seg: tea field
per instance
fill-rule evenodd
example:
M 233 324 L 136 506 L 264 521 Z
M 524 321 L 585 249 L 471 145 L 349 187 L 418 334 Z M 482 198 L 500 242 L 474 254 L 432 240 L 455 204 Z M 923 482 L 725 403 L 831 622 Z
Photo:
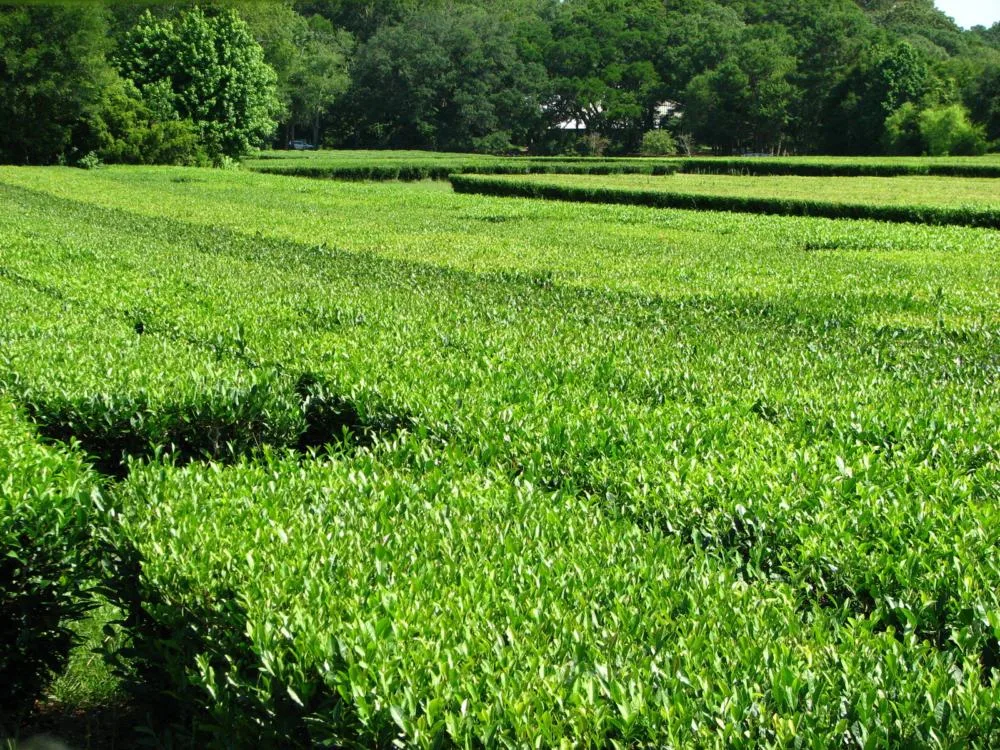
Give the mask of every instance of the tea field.
M 1000 178 L 1000 156 L 995 154 L 979 157 L 701 157 L 652 157 L 610 158 L 567 155 L 550 157 L 510 157 L 439 152 L 409 151 L 322 150 L 318 151 L 281 151 L 265 152 L 245 162 L 247 168 L 260 172 L 341 179 L 444 179 L 451 173 L 506 173 L 510 174 L 571 172 L 584 174 L 621 173 L 645 174 L 676 170 L 696 174 L 727 174 L 747 176 L 818 176 L 835 177 L 946 176 L 980 178 Z
M 33 704 L 73 644 L 67 628 L 98 604 L 110 638 L 103 645 L 121 692 L 161 747 L 990 747 L 1000 744 L 1000 238 L 994 229 L 697 211 L 464 194 L 444 182 L 306 180 L 252 171 L 167 168 L 44 169 L 0 167 L 0 629 L 9 644 L 0 671 L 20 676 L 0 687 L 7 732 L 32 725 Z M 664 177 L 517 176 L 516 181 L 730 181 L 682 173 Z M 880 187 L 867 195 L 839 178 L 853 201 L 881 201 Z M 922 193 L 916 180 L 961 178 L 904 177 L 899 190 Z
M 705 174 L 675 174 L 667 177 L 647 175 L 531 174 L 512 177 L 497 175 L 481 176 L 453 175 L 451 179 L 457 191 L 483 194 L 532 197 L 603 203 L 617 203 L 700 210 L 725 210 L 738 212 L 847 218 L 934 224 L 950 224 L 1000 228 L 1000 182 L 995 178 L 923 176 L 863 177 L 761 176 Z

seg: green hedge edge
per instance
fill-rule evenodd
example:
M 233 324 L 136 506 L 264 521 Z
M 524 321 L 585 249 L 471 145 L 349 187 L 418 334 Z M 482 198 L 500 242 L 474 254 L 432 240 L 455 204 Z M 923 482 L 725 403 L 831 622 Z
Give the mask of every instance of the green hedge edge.
M 388 165 L 336 166 L 255 167 L 251 170 L 259 173 L 322 179 L 361 181 L 393 181 L 447 180 L 454 173 L 492 175 L 557 174 L 601 175 L 624 174 L 636 174 L 658 176 L 674 174 L 679 170 L 679 165 L 662 163 L 650 164 L 587 164 L 571 163 L 551 164 L 534 162 L 521 164 L 479 165 L 438 165 L 416 164 Z
M 678 162 L 682 173 L 757 176 L 869 177 L 930 176 L 1000 178 L 1000 165 L 974 164 L 867 163 L 861 162 L 839 163 L 812 163 L 760 160 L 705 158 L 688 158 Z
M 811 200 L 765 197 L 703 195 L 618 188 L 549 185 L 508 180 L 493 180 L 456 174 L 449 178 L 454 189 L 458 193 L 486 195 L 496 197 L 516 197 L 605 204 L 618 204 L 675 209 L 798 216 L 939 225 L 954 225 L 1000 229 L 1000 210 L 988 209 L 850 204 Z
M 592 157 L 580 158 L 567 157 L 563 159 L 512 159 L 506 162 L 463 163 L 458 161 L 442 164 L 411 162 L 390 164 L 338 165 L 251 166 L 251 170 L 260 173 L 323 179 L 370 181 L 392 181 L 446 180 L 453 174 L 509 175 L 528 174 L 581 174 L 600 175 L 623 174 L 667 175 L 677 173 L 758 176 L 867 177 L 926 176 L 977 178 L 1000 178 L 1000 165 L 982 164 L 868 163 L 861 162 L 818 163 L 716 158 L 689 158 L 666 161 L 650 160 L 595 161 Z

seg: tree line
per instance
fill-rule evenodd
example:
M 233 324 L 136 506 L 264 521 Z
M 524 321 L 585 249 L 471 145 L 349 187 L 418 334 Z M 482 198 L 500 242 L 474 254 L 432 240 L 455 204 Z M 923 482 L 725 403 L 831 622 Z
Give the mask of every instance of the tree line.
M 10 163 L 224 163 L 262 147 L 283 147 L 296 138 L 330 147 L 431 149 L 456 151 L 609 154 L 710 150 L 716 153 L 975 154 L 1000 145 L 1000 24 L 962 31 L 929 0 L 384 0 L 312 0 L 119 3 L 0 5 L 0 160 Z

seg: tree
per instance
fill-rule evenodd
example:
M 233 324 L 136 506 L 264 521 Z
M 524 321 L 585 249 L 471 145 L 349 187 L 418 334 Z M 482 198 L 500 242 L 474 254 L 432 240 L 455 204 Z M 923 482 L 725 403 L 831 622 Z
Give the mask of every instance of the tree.
M 573 119 L 584 123 L 588 131 L 610 137 L 626 150 L 637 150 L 643 133 L 653 127 L 656 106 L 665 98 L 665 87 L 655 64 L 666 28 L 663 4 L 657 0 L 569 0 L 560 6 L 553 23 L 552 40 L 546 55 L 547 65 L 552 82 L 552 94 L 547 111 L 557 120 Z
M 347 120 L 354 129 L 355 142 L 362 144 L 443 149 L 502 149 L 512 141 L 528 140 L 540 116 L 540 97 L 546 79 L 543 67 L 522 59 L 512 27 L 487 10 L 470 6 L 429 7 L 412 13 L 401 23 L 381 28 L 357 52 Z
M 307 17 L 317 15 L 327 19 L 335 26 L 346 30 L 359 39 L 366 41 L 381 28 L 398 24 L 406 16 L 422 9 L 426 10 L 442 5 L 442 0 L 365 0 L 295 0 L 295 9 Z
M 929 108 L 919 114 L 919 129 L 926 146 L 927 153 L 932 156 L 958 155 L 963 156 L 981 155 L 987 149 L 983 130 L 973 125 L 969 120 L 967 111 L 960 105 L 955 104 L 944 107 Z
M 664 84 L 664 93 L 667 99 L 682 100 L 684 91 L 694 77 L 714 67 L 730 56 L 743 36 L 746 26 L 736 9 L 709 2 L 687 3 L 680 4 L 675 2 L 667 14 L 664 23 L 664 36 L 657 53 L 658 70 Z
M 1000 142 L 1000 64 L 990 66 L 984 71 L 979 80 L 974 86 L 970 99 L 972 103 L 972 114 L 976 121 L 982 123 L 985 129 L 987 139 L 992 142 Z
M 932 57 L 944 58 L 950 55 L 959 55 L 968 52 L 970 35 L 962 31 L 953 20 L 935 6 L 934 0 L 882 0 L 868 4 L 872 6 L 870 16 L 877 25 L 888 30 L 898 39 L 904 40 Z
M 996 22 L 992 27 L 988 28 L 980 26 L 975 27 L 971 32 L 984 41 L 988 45 L 995 49 L 1000 50 L 1000 22 Z
M 790 104 L 788 137 L 797 152 L 816 152 L 824 149 L 825 119 L 837 88 L 847 79 L 854 64 L 875 41 L 878 35 L 876 28 L 852 0 L 801 0 L 785 5 L 779 21 L 790 31 L 790 54 L 796 58 L 797 64 L 789 82 L 801 93 Z
M 263 50 L 265 62 L 276 72 L 276 95 L 282 107 L 275 117 L 284 125 L 284 137 L 278 140 L 285 141 L 292 139 L 292 99 L 296 89 L 293 78 L 299 70 L 303 56 L 301 42 L 309 32 L 307 19 L 298 14 L 287 2 L 243 3 L 238 8 L 240 15 Z
M 265 60 L 276 72 L 276 92 L 282 108 L 277 117 L 281 124 L 279 142 L 283 144 L 295 137 L 296 127 L 311 129 L 313 143 L 320 143 L 323 121 L 337 98 L 347 90 L 350 82 L 348 67 L 354 44 L 351 34 L 334 26 L 325 16 L 317 14 L 302 17 L 287 1 L 262 3 L 240 3 L 236 7 L 264 51 Z
M 182 12 L 177 18 L 156 19 L 148 11 L 126 36 L 116 57 L 122 75 L 131 80 L 145 96 L 152 94 L 171 105 L 180 119 L 189 119 L 199 127 L 202 139 L 210 153 L 238 158 L 265 143 L 274 131 L 280 106 L 276 93 L 276 73 L 264 62 L 263 52 L 244 21 L 231 9 L 219 9 L 208 15 L 198 8 Z
M 42 164 L 54 163 L 61 155 L 72 156 L 74 129 L 81 119 L 100 101 L 103 88 L 114 78 L 105 60 L 107 25 L 103 9 L 99 5 L 85 4 L 60 6 L 29 6 L 0 8 L 0 160 L 7 162 Z
M 791 104 L 797 94 L 789 79 L 795 68 L 795 60 L 787 52 L 788 39 L 780 27 L 758 26 L 750 28 L 731 56 L 714 69 L 695 77 L 686 89 L 684 96 L 684 125 L 698 140 L 724 152 L 747 149 L 757 152 L 781 149 L 788 128 Z
M 350 78 L 347 68 L 353 46 L 353 39 L 349 33 L 334 28 L 330 22 L 319 16 L 313 16 L 308 22 L 299 42 L 301 53 L 290 77 L 291 103 L 289 120 L 293 125 L 308 124 L 312 129 L 312 143 L 319 144 L 322 119 L 335 102 L 349 88 Z
M 907 42 L 902 41 L 892 45 L 877 45 L 869 57 L 857 65 L 831 98 L 831 108 L 826 112 L 827 134 L 827 150 L 834 153 L 871 154 L 879 153 L 885 140 L 886 119 L 908 101 L 923 107 L 934 86 L 934 80 L 925 57 Z

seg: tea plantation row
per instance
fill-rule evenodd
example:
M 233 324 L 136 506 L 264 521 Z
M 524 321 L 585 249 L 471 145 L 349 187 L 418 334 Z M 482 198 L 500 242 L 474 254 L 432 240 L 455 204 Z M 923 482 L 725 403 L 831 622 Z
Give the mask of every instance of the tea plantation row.
M 340 150 L 307 152 L 266 152 L 246 163 L 249 168 L 266 173 L 337 179 L 417 180 L 422 179 L 445 179 L 451 174 L 495 173 L 499 174 L 553 173 L 610 174 L 660 174 L 678 171 L 695 174 L 762 176 L 876 177 L 915 176 L 932 176 L 994 178 L 1000 177 L 1000 161 L 995 156 L 971 158 L 955 157 L 916 158 L 812 157 L 671 158 L 538 157 L 504 157 L 467 154 L 412 151 L 362 151 Z
M 59 599 L 91 579 L 124 611 L 135 688 L 161 686 L 173 694 L 172 713 L 213 745 L 666 746 L 990 745 L 1000 739 L 996 673 L 1000 631 L 995 494 L 1000 478 L 995 235 L 985 232 L 758 218 L 741 227 L 735 217 L 483 199 L 417 186 L 293 185 L 279 177 L 149 169 L 96 173 L 8 170 L 0 172 L 0 381 L 8 424 L 2 496 L 14 509 L 7 546 L 52 549 L 65 572 L 44 595 L 72 615 L 80 602 Z M 63 547 L 49 529 L 63 506 L 77 509 L 75 531 L 94 542 Z M 610 248 L 618 269 L 595 281 Z M 485 234 L 476 216 L 508 216 Z M 82 451 L 113 481 L 81 467 Z M 43 446 L 51 438 L 78 440 L 76 448 Z M 852 264 L 864 269 L 852 280 L 835 271 Z
M 521 175 L 513 178 L 496 174 L 485 176 L 455 174 L 450 179 L 455 191 L 483 195 L 548 199 L 592 203 L 612 203 L 667 208 L 851 219 L 1000 228 L 1000 189 L 992 179 L 912 177 L 873 178 L 839 177 L 752 177 L 684 175 L 664 180 L 621 175 Z

